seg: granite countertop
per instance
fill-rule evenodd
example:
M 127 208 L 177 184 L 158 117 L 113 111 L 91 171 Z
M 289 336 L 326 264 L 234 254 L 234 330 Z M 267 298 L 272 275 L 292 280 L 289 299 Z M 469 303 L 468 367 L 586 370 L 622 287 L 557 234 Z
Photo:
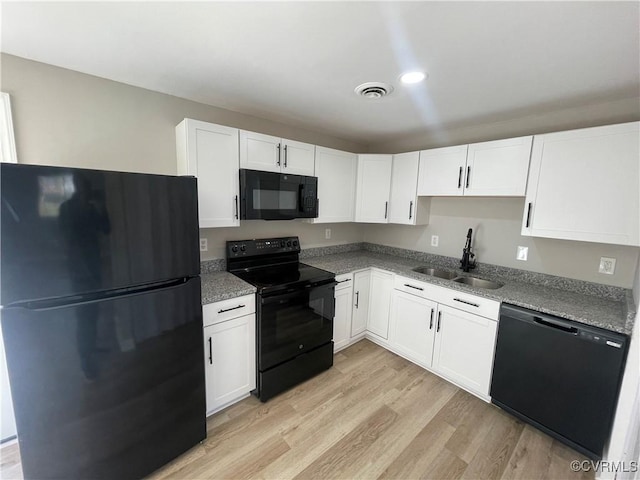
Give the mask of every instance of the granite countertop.
M 569 319 L 582 323 L 630 335 L 633 328 L 635 310 L 630 290 L 623 298 L 616 299 L 589 293 L 579 293 L 559 288 L 531 283 L 495 273 L 490 275 L 478 273 L 468 274 L 473 276 L 498 281 L 504 284 L 501 288 L 494 290 L 481 289 L 411 271 L 416 266 L 427 265 L 442 269 L 442 266 L 414 259 L 362 250 L 352 252 L 326 255 L 301 259 L 303 263 L 332 272 L 337 275 L 368 268 L 375 267 L 418 280 L 527 308 Z M 599 285 L 593 284 L 595 294 Z M 457 269 L 459 275 L 468 275 Z
M 480 264 L 474 272 L 466 274 L 459 269 L 457 259 L 372 244 L 363 243 L 302 251 L 301 262 L 323 269 L 338 275 L 368 268 L 375 267 L 417 280 L 523 307 L 628 335 L 632 332 L 636 313 L 631 290 L 575 280 L 485 264 Z M 224 270 L 224 261 L 215 260 L 205 263 L 201 274 L 202 286 L 202 303 L 206 304 L 257 292 L 256 288 Z M 504 284 L 500 289 L 491 290 L 478 288 L 414 272 L 413 268 L 423 265 L 453 271 L 459 275 L 467 275 L 497 281 Z
M 225 271 L 216 271 L 218 272 L 205 273 L 201 273 L 202 304 L 208 304 L 227 299 L 255 293 L 256 289 L 255 287 L 232 274 Z

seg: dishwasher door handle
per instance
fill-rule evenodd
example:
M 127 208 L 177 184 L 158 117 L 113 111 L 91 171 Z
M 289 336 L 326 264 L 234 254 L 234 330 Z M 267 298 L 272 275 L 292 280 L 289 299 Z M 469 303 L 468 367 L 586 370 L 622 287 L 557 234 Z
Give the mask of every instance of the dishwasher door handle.
M 568 333 L 575 335 L 579 334 L 578 333 L 578 328 L 570 326 L 555 322 L 549 319 L 544 319 L 537 316 L 533 316 L 533 321 L 538 324 Z

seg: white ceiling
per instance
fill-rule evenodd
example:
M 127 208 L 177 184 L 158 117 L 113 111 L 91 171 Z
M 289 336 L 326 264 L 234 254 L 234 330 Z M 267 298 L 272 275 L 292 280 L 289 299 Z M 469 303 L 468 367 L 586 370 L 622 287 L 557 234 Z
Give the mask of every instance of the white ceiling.
M 292 2 L 168 2 L 114 3 L 2 2 L 1 50 L 7 53 L 241 112 L 365 143 L 388 140 L 404 134 L 441 129 L 485 120 L 502 121 L 538 108 L 564 108 L 639 96 L 640 87 L 640 2 Z M 374 102 L 354 95 L 354 86 L 366 81 L 384 81 L 396 87 L 393 95 Z M 399 84 L 399 73 L 412 69 L 425 69 L 430 76 L 425 83 L 408 87 Z

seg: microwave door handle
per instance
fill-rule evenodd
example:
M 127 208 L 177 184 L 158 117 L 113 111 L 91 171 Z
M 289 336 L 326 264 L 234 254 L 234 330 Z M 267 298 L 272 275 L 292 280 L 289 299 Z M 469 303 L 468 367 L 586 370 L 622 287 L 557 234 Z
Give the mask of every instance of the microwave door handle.
M 304 186 L 305 185 L 301 184 L 298 187 L 298 211 L 303 214 L 304 210 L 303 200 L 304 196 Z

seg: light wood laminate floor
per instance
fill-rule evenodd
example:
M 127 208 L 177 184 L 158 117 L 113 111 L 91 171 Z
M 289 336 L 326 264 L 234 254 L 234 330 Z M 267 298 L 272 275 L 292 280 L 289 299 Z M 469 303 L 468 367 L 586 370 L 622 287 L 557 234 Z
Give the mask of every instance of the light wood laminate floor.
M 337 354 L 333 368 L 264 404 L 250 397 L 209 418 L 207 439 L 149 477 L 154 480 L 175 479 L 379 479 L 594 479 L 594 473 L 573 473 L 569 467 L 572 460 L 586 460 L 583 456 L 548 436 L 417 366 L 364 339 Z M 0 448 L 2 478 L 20 478 L 19 450 L 16 444 Z

